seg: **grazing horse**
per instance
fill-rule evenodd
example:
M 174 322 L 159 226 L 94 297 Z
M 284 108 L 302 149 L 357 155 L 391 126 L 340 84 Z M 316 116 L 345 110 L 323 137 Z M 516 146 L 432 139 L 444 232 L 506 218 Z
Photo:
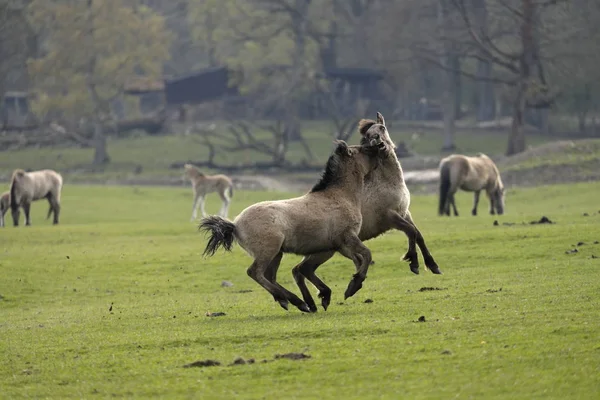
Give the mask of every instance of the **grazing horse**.
M 408 250 L 403 259 L 409 262 L 410 269 L 414 274 L 419 274 L 419 264 L 416 245 L 418 245 L 424 258 L 425 268 L 436 274 L 441 274 L 440 269 L 428 249 L 421 233 L 413 221 L 409 210 L 410 200 L 410 194 L 403 177 L 403 172 L 399 161 L 395 153 L 395 146 L 388 133 L 383 116 L 378 112 L 376 121 L 364 119 L 359 122 L 358 128 L 361 135 L 361 144 L 365 145 L 381 140 L 392 151 L 386 151 L 378 160 L 379 166 L 365 177 L 365 182 L 360 194 L 361 202 L 362 225 L 358 236 L 360 240 L 365 241 L 378 236 L 392 229 L 397 229 L 405 233 L 408 238 Z M 317 288 L 325 311 L 330 302 L 331 290 L 315 274 L 316 269 L 334 255 L 336 251 L 331 250 L 306 256 L 293 270 L 293 276 L 302 293 L 304 300 L 309 306 L 312 312 L 316 312 L 317 308 L 305 282 L 305 277 Z
M 496 213 L 501 216 L 504 211 L 504 201 L 505 197 L 504 188 L 499 171 L 493 161 L 486 154 L 480 153 L 476 156 L 472 157 L 461 155 L 451 155 L 441 160 L 439 165 L 440 175 L 439 198 L 439 207 L 438 211 L 439 215 L 445 214 L 450 217 L 450 206 L 452 206 L 455 216 L 458 216 L 454 195 L 459 189 L 474 192 L 474 203 L 471 215 L 476 216 L 480 193 L 481 190 L 485 190 L 490 203 L 490 215 Z
M 210 193 L 217 192 L 222 200 L 222 206 L 218 214 L 226 218 L 228 213 L 228 209 L 233 193 L 233 184 L 231 179 L 224 175 L 205 175 L 196 167 L 190 164 L 184 164 L 184 177 L 190 180 L 192 184 L 194 194 L 192 215 L 190 220 L 193 221 L 197 218 L 197 209 L 200 205 L 202 216 L 205 217 L 206 215 L 204 207 L 205 196 Z
M 13 171 L 10 189 L 10 202 L 11 210 L 14 226 L 18 226 L 20 214 L 19 208 L 22 207 L 25 215 L 25 223 L 27 226 L 31 225 L 30 214 L 30 208 L 31 202 L 45 198 L 48 200 L 50 207 L 48 212 L 47 219 L 54 213 L 53 224 L 59 224 L 60 204 L 61 193 L 63 182 L 61 175 L 54 171 L 49 169 L 30 172 L 26 172 L 20 168 Z
M 301 197 L 284 200 L 260 202 L 247 208 L 232 222 L 217 216 L 203 218 L 199 228 L 212 234 L 203 254 L 212 256 L 220 246 L 230 251 L 234 239 L 255 260 L 247 271 L 248 275 L 268 291 L 281 306 L 287 310 L 289 301 L 303 312 L 311 312 L 305 302 L 276 282 L 277 271 L 284 253 L 307 254 L 329 251 L 337 251 L 354 262 L 357 271 L 350 282 L 346 291 L 346 297 L 351 296 L 361 288 L 372 259 L 370 251 L 357 236 L 361 226 L 361 195 L 365 176 L 378 166 L 379 146 L 348 146 L 344 141 L 339 141 L 335 150 L 328 160 L 322 178 L 310 191 Z
M 0 197 L 0 227 L 4 227 L 5 226 L 4 217 L 10 207 L 10 192 L 4 192 Z

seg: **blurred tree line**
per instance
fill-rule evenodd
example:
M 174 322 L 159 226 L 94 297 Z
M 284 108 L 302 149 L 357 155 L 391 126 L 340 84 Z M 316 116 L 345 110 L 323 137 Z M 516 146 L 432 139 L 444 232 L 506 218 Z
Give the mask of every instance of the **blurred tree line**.
M 273 132 L 274 143 L 270 146 L 274 161 L 283 160 L 289 140 L 301 140 L 301 110 L 315 90 L 326 95 L 334 91 L 322 71 L 335 68 L 360 68 L 380 71 L 383 75 L 382 91 L 392 119 L 414 118 L 415 110 L 438 106 L 444 126 L 444 149 L 453 149 L 455 122 L 466 115 L 478 121 L 491 121 L 504 115 L 512 118 L 506 153 L 511 155 L 526 149 L 524 124 L 529 123 L 547 131 L 549 113 L 577 119 L 580 132 L 585 133 L 600 110 L 600 71 L 597 67 L 600 55 L 600 3 L 596 0 L 93 0 L 0 0 L 0 97 L 12 78 L 8 71 L 26 70 L 30 88 L 36 91 L 35 111 L 42 115 L 60 115 L 64 121 L 88 120 L 95 127 L 90 143 L 96 150 L 95 163 L 107 162 L 105 127 L 116 120 L 110 105 L 113 100 L 123 96 L 126 80 L 134 75 L 153 77 L 173 76 L 208 67 L 225 66 L 237 72 L 230 82 L 257 100 L 248 112 L 263 116 L 266 110 L 274 110 L 279 119 L 267 128 Z M 343 137 L 351 123 L 343 119 L 339 97 L 325 96 L 338 136 Z M 253 141 L 252 126 L 245 123 L 231 129 L 241 147 Z M 367 106 L 360 100 L 352 111 L 358 119 Z

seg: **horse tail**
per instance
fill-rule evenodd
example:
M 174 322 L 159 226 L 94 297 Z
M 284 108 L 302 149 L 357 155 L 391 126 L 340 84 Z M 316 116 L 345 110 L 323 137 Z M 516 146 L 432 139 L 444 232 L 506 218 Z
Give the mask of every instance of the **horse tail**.
M 451 184 L 450 179 L 451 181 L 450 172 L 450 166 L 447 161 L 440 166 L 440 173 L 439 196 L 439 203 L 438 214 L 443 215 L 448 196 L 449 189 Z
M 231 222 L 219 216 L 208 216 L 210 217 L 203 218 L 199 226 L 199 230 L 210 233 L 210 237 L 203 254 L 205 256 L 213 256 L 217 250 L 222 247 L 227 251 L 231 251 L 232 246 L 235 234 L 235 225 Z
M 20 169 L 16 169 L 13 173 L 11 180 L 10 191 L 10 206 L 13 212 L 19 210 L 19 205 L 17 201 L 17 197 L 18 183 L 19 179 L 25 175 L 25 171 Z

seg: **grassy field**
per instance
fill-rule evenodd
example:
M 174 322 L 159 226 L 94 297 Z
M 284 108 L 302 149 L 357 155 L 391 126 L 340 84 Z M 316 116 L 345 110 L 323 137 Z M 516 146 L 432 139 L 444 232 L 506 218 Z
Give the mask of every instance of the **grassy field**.
M 436 276 L 426 271 L 414 276 L 400 259 L 407 246 L 405 237 L 395 231 L 367 243 L 376 259 L 362 290 L 344 303 L 342 294 L 354 270 L 349 261 L 337 256 L 318 271 L 334 291 L 330 310 L 311 314 L 284 310 L 244 272 L 252 260 L 236 246 L 232 254 L 220 253 L 206 260 L 201 256 L 206 241 L 189 221 L 191 197 L 190 188 L 64 186 L 62 224 L 56 227 L 43 220 L 47 205 L 39 201 L 33 208 L 33 227 L 0 228 L 0 355 L 0 398 L 74 398 L 315 399 L 481 398 L 490 399 L 591 399 L 600 397 L 600 257 L 600 228 L 600 185 L 596 183 L 509 190 L 506 215 L 500 218 L 486 215 L 487 202 L 482 200 L 480 217 L 467 216 L 472 197 L 461 192 L 456 203 L 464 216 L 449 219 L 437 217 L 435 196 L 413 196 L 412 213 L 444 275 Z M 283 193 L 236 192 L 231 212 L 235 215 L 254 201 L 290 196 Z M 280 283 L 297 293 L 290 270 L 299 257 L 287 255 L 280 270 Z M 184 364 L 207 359 L 220 361 L 222 366 L 183 368 Z M 311 355 L 303 360 L 278 359 L 274 356 L 292 352 Z M 230 365 L 237 357 L 257 360 L 254 364 Z M 544 215 L 556 224 L 530 225 Z M 209 196 L 208 211 L 217 211 L 219 202 Z M 206 312 L 225 312 L 226 316 L 208 317 Z M 231 287 L 220 287 L 224 279 L 235 284 Z
M 90 172 L 90 164 L 93 157 L 93 149 L 69 148 L 33 148 L 15 151 L 0 152 L 0 175 L 7 180 L 14 168 L 32 169 L 53 168 L 69 177 L 70 181 L 87 182 L 103 182 L 111 180 L 166 178 L 181 177 L 181 171 L 168 168 L 172 163 L 186 160 L 202 161 L 207 160 L 208 150 L 196 137 L 179 134 L 162 136 L 144 136 L 119 139 L 110 138 L 107 146 L 112 161 L 100 171 Z M 467 153 L 484 152 L 491 155 L 502 154 L 506 151 L 507 133 L 463 130 L 457 130 L 456 137 L 457 151 Z M 441 130 L 426 130 L 399 126 L 390 128 L 391 137 L 397 142 L 404 141 L 419 155 L 439 155 L 443 140 Z M 312 162 L 317 164 L 324 163 L 331 151 L 332 127 L 325 122 L 313 122 L 304 123 L 304 136 L 315 158 Z M 252 150 L 245 150 L 233 153 L 222 151 L 216 156 L 216 162 L 228 165 L 249 163 L 269 160 L 268 156 Z M 288 160 L 295 163 L 305 160 L 307 156 L 299 142 L 290 143 Z M 528 134 L 528 144 L 533 146 L 555 140 L 557 138 Z M 358 133 L 348 141 L 352 144 L 358 143 Z M 412 136 L 415 131 L 423 133 L 414 140 Z

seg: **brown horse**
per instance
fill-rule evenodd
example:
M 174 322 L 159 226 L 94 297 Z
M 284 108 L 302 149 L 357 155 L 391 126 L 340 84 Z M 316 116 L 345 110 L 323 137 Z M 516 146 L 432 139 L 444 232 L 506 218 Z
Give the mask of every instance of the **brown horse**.
M 420 247 L 424 260 L 426 269 L 430 269 L 434 274 L 441 274 L 440 269 L 426 246 L 423 236 L 414 223 L 409 209 L 410 201 L 410 194 L 403 177 L 403 171 L 395 153 L 395 146 L 388 133 L 383 116 L 377 112 L 377 120 L 360 120 L 358 128 L 361 135 L 361 144 L 365 145 L 382 140 L 391 151 L 383 152 L 383 156 L 378 159 L 379 167 L 365 177 L 365 182 L 360 196 L 362 220 L 362 225 L 358 236 L 360 240 L 365 241 L 378 236 L 392 229 L 402 230 L 408 237 L 408 250 L 403 259 L 409 262 L 410 269 L 414 274 L 419 274 L 419 264 L 416 244 Z M 305 301 L 312 312 L 316 312 L 317 308 L 305 282 L 306 277 L 318 290 L 325 311 L 330 303 L 331 291 L 315 274 L 316 269 L 334 255 L 336 251 L 330 250 L 306 256 L 293 270 L 293 275 Z
M 230 251 L 234 238 L 254 260 L 247 272 L 249 276 L 266 289 L 283 308 L 287 310 L 288 301 L 305 313 L 311 311 L 305 302 L 276 282 L 277 271 L 284 253 L 309 254 L 327 251 L 337 251 L 354 262 L 357 270 L 346 291 L 346 297 L 351 296 L 361 288 L 371 262 L 371 253 L 358 237 L 362 221 L 360 210 L 364 177 L 378 166 L 379 146 L 349 146 L 341 140 L 327 162 L 322 178 L 309 193 L 297 198 L 275 201 L 264 201 L 248 207 L 232 222 L 220 217 L 214 216 L 203 219 L 199 228 L 211 233 L 204 255 L 213 255 L 220 246 Z
M 458 216 L 454 195 L 460 189 L 467 191 L 474 192 L 474 203 L 472 211 L 473 216 L 477 215 L 477 209 L 481 190 L 485 190 L 490 203 L 490 215 L 496 213 L 501 216 L 504 211 L 504 202 L 505 198 L 504 187 L 498 169 L 492 160 L 485 154 L 481 153 L 474 157 L 453 154 L 441 160 L 439 166 L 440 174 L 439 197 L 439 206 L 438 211 L 439 215 L 445 214 L 450 217 L 450 206 L 452 206 L 455 216 Z
M 4 217 L 10 207 L 10 192 L 4 192 L 0 197 L 0 227 L 4 227 L 5 226 Z
M 31 202 L 45 198 L 49 201 L 50 207 L 48 212 L 47 219 L 54 213 L 54 217 L 53 224 L 59 224 L 60 204 L 60 200 L 63 181 L 61 175 L 54 171 L 49 169 L 30 172 L 26 172 L 21 169 L 15 169 L 11 178 L 10 195 L 10 205 L 14 226 L 18 226 L 20 214 L 19 210 L 22 206 L 25 216 L 25 223 L 27 226 L 31 225 L 30 214 L 30 210 Z
M 222 200 L 222 206 L 218 214 L 226 218 L 228 213 L 228 209 L 233 193 L 233 184 L 230 178 L 224 175 L 205 175 L 196 167 L 190 164 L 184 164 L 184 176 L 191 181 L 194 193 L 191 221 L 195 220 L 197 216 L 197 209 L 200 205 L 202 216 L 205 217 L 206 213 L 204 207 L 205 196 L 210 193 L 217 192 Z

